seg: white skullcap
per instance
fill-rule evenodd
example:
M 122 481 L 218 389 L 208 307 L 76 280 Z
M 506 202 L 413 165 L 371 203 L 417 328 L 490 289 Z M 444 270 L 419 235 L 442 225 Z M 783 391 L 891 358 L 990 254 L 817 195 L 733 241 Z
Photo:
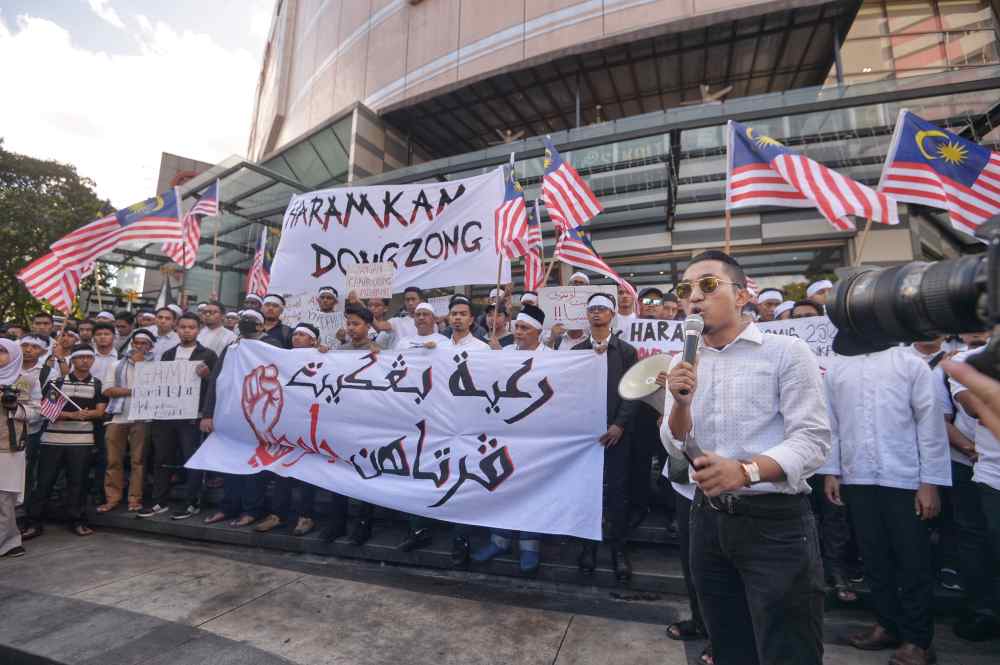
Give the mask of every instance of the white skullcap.
M 114 314 L 108 311 L 102 311 L 97 314 L 95 318 L 99 320 L 105 320 L 114 321 L 115 319 Z
M 263 323 L 264 321 L 263 315 L 259 312 L 253 309 L 246 309 L 239 313 L 241 318 L 251 318 L 255 319 L 258 323 Z
M 783 313 L 791 311 L 795 305 L 795 301 L 784 301 L 776 307 L 774 311 L 774 317 L 777 318 Z
M 434 308 L 430 304 L 425 302 L 420 302 L 415 308 L 414 312 L 421 311 L 426 311 L 434 315 Z
M 538 301 L 538 295 L 534 292 L 528 291 L 523 294 L 520 299 L 520 303 L 529 303 L 537 305 Z
M 590 278 L 584 273 L 579 271 L 572 274 L 569 279 L 571 282 L 575 279 L 582 279 L 585 284 L 590 284 Z
M 166 308 L 173 312 L 177 318 L 183 314 L 183 309 L 177 304 L 172 303 L 166 306 Z
M 258 295 L 254 293 L 248 293 L 245 297 L 245 301 L 252 300 L 256 301 L 256 302 L 260 303 L 262 302 L 262 298 Z
M 807 297 L 812 297 L 820 290 L 833 288 L 833 283 L 829 280 L 823 279 L 825 280 L 819 280 L 810 284 L 807 288 L 806 293 Z
M 764 289 L 758 296 L 757 301 L 760 303 L 771 301 L 780 303 L 784 301 L 784 298 L 779 291 L 772 289 Z
M 493 288 L 489 294 L 489 298 L 495 298 L 504 296 L 504 289 L 498 289 Z

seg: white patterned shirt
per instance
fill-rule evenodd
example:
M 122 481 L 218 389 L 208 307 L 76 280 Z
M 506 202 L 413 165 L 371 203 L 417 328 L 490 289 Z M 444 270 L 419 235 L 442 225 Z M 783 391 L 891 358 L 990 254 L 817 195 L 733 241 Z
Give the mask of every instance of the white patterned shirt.
M 994 489 L 1000 490 L 1000 442 L 979 420 L 974 420 L 976 426 L 973 438 L 978 456 L 973 466 L 973 481 L 985 484 Z M 968 356 L 983 352 L 985 348 L 978 348 L 970 352 L 960 353 L 952 359 L 956 362 L 965 362 Z M 968 388 L 951 378 L 952 395 L 956 397 Z
M 759 483 L 739 490 L 735 494 L 770 493 L 802 494 L 810 491 L 807 480 L 822 464 L 830 449 L 830 429 L 821 374 L 816 358 L 804 341 L 794 337 L 763 333 L 757 325 L 749 323 L 731 343 L 719 350 L 701 344 L 697 368 L 698 383 L 691 408 L 692 430 L 690 435 L 701 450 L 732 459 L 748 460 L 758 455 L 770 457 L 782 468 L 786 477 L 784 481 Z M 668 424 L 674 397 L 665 390 L 664 416 L 660 431 L 661 440 L 668 451 L 676 455 L 682 444 L 674 438 Z M 682 354 L 676 354 L 670 367 L 681 363 Z

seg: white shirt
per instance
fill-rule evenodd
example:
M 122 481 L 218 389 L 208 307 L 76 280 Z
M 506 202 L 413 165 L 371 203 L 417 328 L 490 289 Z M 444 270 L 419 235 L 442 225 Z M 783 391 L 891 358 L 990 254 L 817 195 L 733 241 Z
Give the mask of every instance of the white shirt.
M 374 340 L 382 349 L 398 349 L 401 339 L 413 337 L 418 337 L 419 335 L 413 318 L 408 315 L 401 317 L 393 317 L 384 321 L 391 326 L 391 331 L 380 331 Z
M 625 315 L 617 313 L 613 322 L 613 330 L 618 331 L 627 331 L 628 326 L 639 318 L 634 310 L 632 314 Z
M 113 346 L 108 354 L 102 354 L 95 348 L 95 355 L 94 362 L 91 368 L 91 375 L 102 381 L 102 387 L 107 387 L 107 384 L 104 384 L 104 379 L 107 374 L 108 370 L 116 365 L 118 358 L 118 354 Z
M 154 331 L 153 334 L 157 336 L 157 340 L 152 349 L 153 359 L 157 361 L 161 359 L 163 353 L 171 348 L 178 345 L 180 341 L 179 337 L 174 330 L 162 335 Z
M 978 456 L 973 466 L 973 481 L 983 483 L 996 490 L 1000 490 L 1000 443 L 990 430 L 977 421 L 973 438 Z M 956 397 L 967 388 L 954 379 L 950 380 L 952 395 Z M 972 351 L 958 354 L 952 360 L 956 362 L 963 362 L 971 355 L 985 350 L 981 347 Z
M 186 347 L 178 345 L 175 354 L 175 360 L 189 360 L 193 352 L 197 347 L 195 344 L 189 347 Z
M 805 494 L 810 491 L 807 480 L 821 465 L 830 449 L 830 429 L 821 375 L 816 357 L 800 338 L 763 333 L 755 324 L 749 323 L 731 343 L 720 350 L 701 345 L 697 370 L 698 384 L 691 407 L 692 429 L 691 436 L 701 450 L 715 453 L 727 458 L 746 460 L 758 455 L 766 455 L 779 464 L 786 476 L 784 481 L 759 483 L 751 487 L 737 490 L 735 494 L 768 493 Z M 661 440 L 668 452 L 677 456 L 683 444 L 674 438 L 669 426 L 669 415 L 673 406 L 673 396 L 665 390 L 664 416 L 660 431 Z M 681 362 L 682 354 L 676 354 L 671 367 Z
M 102 389 L 106 389 L 110 387 L 125 387 L 130 388 L 134 385 L 135 364 L 130 361 L 126 364 L 124 386 L 116 386 L 115 382 L 115 378 L 117 363 L 111 364 L 105 376 L 101 377 Z M 126 417 L 129 411 L 131 400 L 131 396 L 126 396 L 123 401 L 120 412 L 113 415 L 111 423 L 123 423 L 132 422 Z
M 468 350 L 490 350 L 489 344 L 480 340 L 470 333 L 468 334 L 456 343 L 453 337 L 451 338 L 447 338 L 446 347 L 457 348 L 464 348 Z
M 438 347 L 450 345 L 450 339 L 447 337 L 437 332 L 433 332 L 427 335 L 421 335 L 417 334 L 398 339 L 394 347 L 395 350 L 406 350 L 422 346 L 425 342 L 432 341 L 436 343 Z
M 568 334 L 564 334 L 560 339 L 554 350 L 559 351 L 566 351 L 571 350 L 574 346 L 587 340 L 588 336 L 584 333 L 579 337 L 575 338 L 570 338 Z
M 931 371 L 925 361 L 905 347 L 895 347 L 881 352 L 851 357 L 843 357 L 825 374 L 833 433 L 831 454 L 819 473 L 841 477 L 842 484 L 869 485 L 911 490 L 918 489 L 921 484 L 951 486 L 950 454 L 943 413 L 938 403 Z
M 198 334 L 197 341 L 207 348 L 215 352 L 218 357 L 226 347 L 237 339 L 236 334 L 232 331 L 220 326 L 214 330 L 206 326 L 201 329 Z
M 549 347 L 545 345 L 539 340 L 538 346 L 532 350 L 523 350 L 526 351 L 535 353 L 546 352 L 552 352 L 553 350 Z M 520 351 L 523 349 L 518 349 L 516 343 L 516 342 L 501 348 L 501 351 Z

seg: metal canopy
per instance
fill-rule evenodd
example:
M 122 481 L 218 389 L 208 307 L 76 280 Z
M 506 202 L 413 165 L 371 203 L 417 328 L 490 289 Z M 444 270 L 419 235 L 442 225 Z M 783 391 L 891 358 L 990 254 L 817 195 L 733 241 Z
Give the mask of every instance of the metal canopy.
M 521 70 L 503 73 L 418 103 L 388 111 L 386 121 L 406 131 L 438 158 L 478 150 L 503 142 L 502 135 L 537 136 L 577 127 L 577 93 L 579 97 L 580 125 L 588 125 L 685 105 L 703 103 L 701 84 L 709 85 L 710 93 L 732 85 L 728 98 L 751 96 L 822 84 L 833 66 L 836 42 L 844 37 L 858 9 L 859 2 L 833 2 L 721 23 L 690 31 L 664 34 L 587 53 L 570 55 Z

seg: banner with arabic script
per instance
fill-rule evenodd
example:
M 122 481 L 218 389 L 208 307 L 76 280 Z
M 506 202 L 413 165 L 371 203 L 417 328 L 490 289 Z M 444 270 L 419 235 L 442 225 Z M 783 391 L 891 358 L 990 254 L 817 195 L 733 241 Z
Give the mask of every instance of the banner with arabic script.
M 282 350 L 259 342 L 244 341 L 229 349 L 218 380 L 219 390 L 214 419 L 215 430 L 188 463 L 188 467 L 244 475 L 267 470 L 381 506 L 446 521 L 491 527 L 601 539 L 603 451 L 597 440 L 606 430 L 606 357 L 589 352 L 546 353 L 469 351 L 454 348 L 377 354 L 349 351 Z
M 504 184 L 501 169 L 486 174 L 461 180 L 432 183 L 359 187 L 341 187 L 304 193 L 292 198 L 283 218 L 281 237 L 271 269 L 270 291 L 285 294 L 315 293 L 321 286 L 334 286 L 346 298 L 346 275 L 349 268 L 361 264 L 388 262 L 396 267 L 392 288 L 399 293 L 409 286 L 428 287 L 451 287 L 457 284 L 491 284 L 497 282 L 498 253 L 495 245 L 494 212 L 503 202 Z M 499 277 L 504 284 L 510 281 L 510 263 L 504 259 Z

